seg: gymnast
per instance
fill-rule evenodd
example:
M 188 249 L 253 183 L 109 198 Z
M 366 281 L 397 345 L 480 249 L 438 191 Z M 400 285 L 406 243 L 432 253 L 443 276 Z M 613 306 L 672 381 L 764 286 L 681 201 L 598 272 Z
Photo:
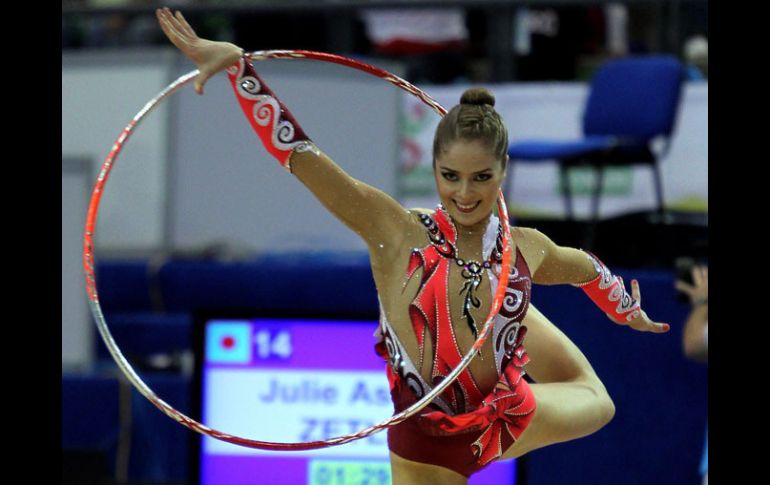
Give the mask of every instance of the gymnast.
M 283 167 L 303 183 L 331 213 L 363 239 L 367 245 L 380 306 L 380 318 L 375 349 L 388 363 L 387 372 L 396 413 L 416 402 L 451 372 L 476 341 L 479 324 L 488 315 L 500 276 L 503 242 L 502 224 L 493 210 L 506 173 L 508 137 L 504 122 L 494 108 L 495 97 L 485 88 L 470 88 L 438 124 L 433 145 L 433 167 L 440 203 L 435 210 L 405 209 L 389 195 L 348 175 L 311 141 L 288 110 L 255 71 L 242 49 L 232 44 L 199 38 L 181 14 L 164 8 L 155 12 L 166 37 L 201 71 L 193 83 L 196 93 L 203 94 L 204 84 L 213 75 L 225 69 L 242 109 L 265 147 Z M 510 235 L 511 263 L 506 294 L 491 333 L 480 352 L 450 386 L 419 413 L 387 430 L 394 484 L 466 484 L 469 476 L 493 462 L 519 457 L 535 449 L 589 435 L 604 427 L 614 416 L 614 404 L 584 354 L 530 303 L 532 283 L 548 285 L 569 284 L 580 288 L 614 322 L 642 332 L 667 333 L 670 325 L 653 322 L 641 308 L 638 281 L 632 280 L 630 296 L 622 283 L 595 255 L 574 248 L 560 247 L 536 229 L 512 226 Z M 277 125 L 261 116 L 280 112 Z

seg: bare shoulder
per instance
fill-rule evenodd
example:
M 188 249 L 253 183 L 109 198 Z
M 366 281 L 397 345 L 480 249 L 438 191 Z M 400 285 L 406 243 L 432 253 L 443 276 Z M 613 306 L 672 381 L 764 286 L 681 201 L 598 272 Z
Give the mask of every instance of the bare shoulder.
M 528 265 L 531 273 L 534 273 L 541 264 L 544 258 L 547 247 L 550 240 L 547 236 L 538 230 L 530 227 L 515 226 L 511 228 L 511 236 L 514 244 L 520 250 Z
M 558 245 L 545 234 L 536 229 L 528 228 L 517 228 L 516 234 L 512 233 L 514 240 L 519 246 L 529 266 L 533 282 L 540 284 L 552 285 L 557 284 L 574 284 L 588 281 L 596 277 L 596 269 L 583 250 Z
M 511 229 L 511 234 L 513 239 L 517 246 L 523 249 L 543 249 L 550 240 L 545 234 L 534 228 L 519 226 L 513 226 Z
M 422 208 L 411 208 L 407 210 L 415 216 L 418 217 L 423 214 L 429 215 L 433 215 L 436 211 L 432 209 Z
M 393 243 L 384 245 L 380 244 L 369 245 L 369 250 L 373 268 L 375 272 L 381 269 L 385 270 L 390 268 L 404 258 L 405 253 L 408 255 L 412 248 L 421 244 L 426 240 L 425 229 L 420 217 L 423 214 L 431 216 L 434 212 L 433 210 L 421 208 L 411 208 L 407 210 L 408 216 L 398 229 L 391 239 Z
M 409 213 L 409 230 L 407 231 L 405 243 L 411 247 L 413 245 L 423 241 L 425 237 L 425 227 L 422 221 L 422 216 L 425 215 L 432 217 L 435 213 L 435 209 L 421 208 L 410 208 L 406 211 Z
M 409 215 L 408 219 L 408 223 L 410 227 L 408 232 L 410 237 L 407 238 L 411 240 L 415 238 L 415 236 L 421 240 L 421 236 L 423 232 L 424 226 L 422 220 L 422 216 L 426 215 L 432 217 L 435 213 L 435 209 L 421 208 L 409 208 L 407 211 Z M 418 229 L 420 230 L 416 233 L 411 229 Z

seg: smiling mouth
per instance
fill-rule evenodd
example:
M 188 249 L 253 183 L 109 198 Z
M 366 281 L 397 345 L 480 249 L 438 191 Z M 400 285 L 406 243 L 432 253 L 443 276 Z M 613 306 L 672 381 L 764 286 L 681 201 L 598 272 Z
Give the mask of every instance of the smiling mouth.
M 476 209 L 480 203 L 480 201 L 477 201 L 476 203 L 468 205 L 463 205 L 459 204 L 457 201 L 453 200 L 453 201 L 460 212 L 465 213 L 469 213 Z

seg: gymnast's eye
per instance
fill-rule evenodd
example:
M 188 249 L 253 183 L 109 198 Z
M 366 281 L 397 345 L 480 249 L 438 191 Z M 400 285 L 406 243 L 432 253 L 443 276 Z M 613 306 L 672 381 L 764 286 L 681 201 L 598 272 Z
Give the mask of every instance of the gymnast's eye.
M 442 175 L 446 180 L 451 181 L 456 181 L 457 179 L 457 175 L 451 172 L 442 172 Z
M 485 173 L 483 174 L 479 174 L 476 179 L 478 180 L 476 181 L 487 181 L 493 177 L 489 174 Z

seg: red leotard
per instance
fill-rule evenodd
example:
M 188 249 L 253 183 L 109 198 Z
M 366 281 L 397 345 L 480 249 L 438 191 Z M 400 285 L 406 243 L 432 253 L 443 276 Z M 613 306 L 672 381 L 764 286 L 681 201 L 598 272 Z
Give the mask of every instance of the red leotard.
M 528 357 L 522 343 L 527 329 L 521 324 L 530 302 L 531 279 L 528 266 L 517 247 L 503 304 L 494 321 L 491 338 L 500 382 L 506 384 L 511 391 L 497 388 L 484 397 L 467 367 L 454 382 L 420 413 L 388 430 L 388 444 L 391 451 L 405 459 L 449 468 L 467 477 L 497 459 L 520 435 L 534 416 L 535 402 L 530 386 L 523 377 Z M 440 204 L 432 217 L 422 216 L 431 244 L 412 252 L 407 273 L 407 281 L 419 268 L 423 268 L 419 290 L 409 307 L 409 314 L 419 347 L 419 368 L 413 364 L 386 318 L 381 304 L 381 317 L 376 351 L 389 361 L 388 374 L 395 411 L 400 412 L 424 396 L 432 387 L 421 375 L 418 369 L 422 366 L 425 334 L 429 334 L 434 352 L 431 376 L 434 385 L 441 381 L 463 358 L 456 341 L 449 311 L 448 269 L 456 255 L 455 243 L 457 231 L 445 210 Z M 484 238 L 483 258 L 491 261 L 498 275 L 501 261 L 498 218 L 491 215 Z M 494 271 L 485 270 L 490 280 L 491 294 L 495 294 L 498 279 Z

